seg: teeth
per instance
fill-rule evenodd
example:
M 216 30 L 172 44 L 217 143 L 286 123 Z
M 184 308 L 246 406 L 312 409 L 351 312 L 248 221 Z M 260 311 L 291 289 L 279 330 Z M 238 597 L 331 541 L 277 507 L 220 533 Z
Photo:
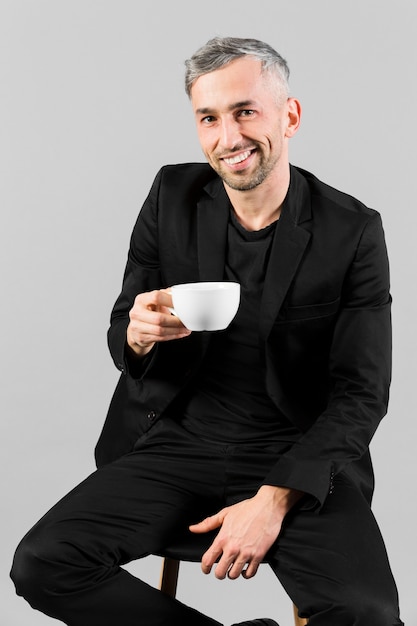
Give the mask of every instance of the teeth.
M 250 156 L 251 152 L 247 151 L 245 152 L 230 158 L 225 158 L 224 160 L 227 164 L 232 165 L 239 163 L 243 161 Z

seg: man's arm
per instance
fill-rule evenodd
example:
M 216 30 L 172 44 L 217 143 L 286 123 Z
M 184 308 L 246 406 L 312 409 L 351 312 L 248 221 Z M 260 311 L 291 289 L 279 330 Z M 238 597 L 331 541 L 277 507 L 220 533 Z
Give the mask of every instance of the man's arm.
M 265 478 L 265 484 L 286 486 L 306 492 L 314 497 L 318 506 L 322 506 L 331 490 L 334 476 L 363 457 L 380 422 L 387 410 L 391 377 L 391 299 L 389 289 L 389 267 L 380 214 L 375 213 L 366 223 L 353 261 L 345 277 L 341 309 L 335 326 L 329 357 L 327 406 L 311 427 L 303 435 L 278 461 Z
M 112 310 L 110 327 L 108 331 L 108 345 L 116 367 L 122 371 L 138 375 L 149 359 L 144 359 L 158 342 L 188 336 L 189 332 L 177 318 L 171 315 L 167 307 L 172 306 L 171 297 L 162 282 L 159 257 L 158 224 L 158 198 L 161 182 L 162 170 L 157 175 L 139 214 L 131 236 L 127 262 L 124 274 L 122 290 Z

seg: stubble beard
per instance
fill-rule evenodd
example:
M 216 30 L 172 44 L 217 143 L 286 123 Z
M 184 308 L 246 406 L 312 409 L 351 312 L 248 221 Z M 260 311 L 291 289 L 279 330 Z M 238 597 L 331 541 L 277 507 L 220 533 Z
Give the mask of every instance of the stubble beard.
M 241 191 L 248 191 L 253 189 L 263 183 L 275 167 L 278 160 L 277 158 L 266 161 L 262 153 L 261 155 L 260 162 L 253 173 L 249 174 L 243 170 L 232 173 L 228 171 L 224 171 L 221 160 L 216 158 L 210 162 L 213 168 L 227 186 L 234 190 Z

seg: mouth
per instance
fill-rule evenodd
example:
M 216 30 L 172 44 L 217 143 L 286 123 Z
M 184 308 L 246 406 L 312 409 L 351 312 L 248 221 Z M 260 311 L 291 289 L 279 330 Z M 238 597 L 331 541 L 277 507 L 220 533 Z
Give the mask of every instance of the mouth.
M 250 157 L 255 153 L 255 150 L 246 150 L 237 154 L 226 157 L 222 157 L 221 159 L 225 164 L 234 169 L 242 169 L 248 165 Z

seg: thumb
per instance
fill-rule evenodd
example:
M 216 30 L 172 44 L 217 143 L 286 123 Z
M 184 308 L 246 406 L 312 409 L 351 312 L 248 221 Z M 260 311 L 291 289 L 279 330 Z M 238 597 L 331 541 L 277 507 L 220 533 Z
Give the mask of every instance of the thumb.
M 189 528 L 190 531 L 196 533 L 205 533 L 220 527 L 222 524 L 224 519 L 224 515 L 223 511 L 211 516 L 206 518 L 199 523 L 190 525 Z

